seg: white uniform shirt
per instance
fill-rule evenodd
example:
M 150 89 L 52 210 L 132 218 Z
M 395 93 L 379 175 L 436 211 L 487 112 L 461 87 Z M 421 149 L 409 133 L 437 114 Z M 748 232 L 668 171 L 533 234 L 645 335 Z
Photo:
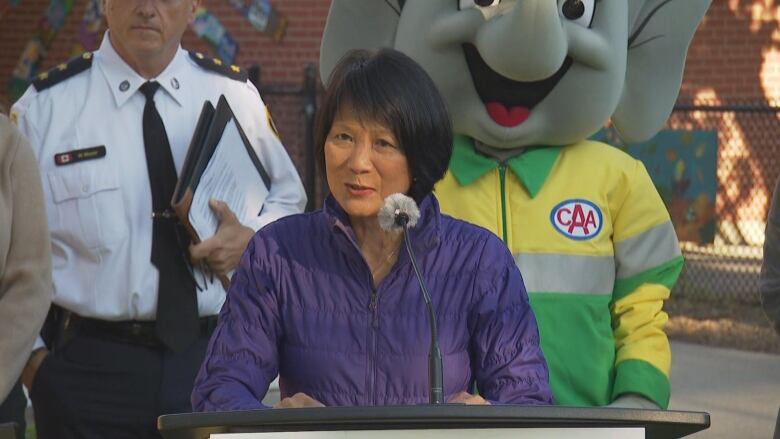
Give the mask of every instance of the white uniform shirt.
M 13 108 L 19 127 L 29 138 L 39 161 L 52 240 L 54 303 L 80 315 L 107 320 L 154 320 L 156 315 L 158 272 L 151 262 L 152 202 L 142 134 L 142 114 L 146 99 L 138 89 L 146 80 L 129 67 L 114 50 L 106 33 L 99 50 L 95 52 L 91 68 L 40 92 L 31 86 Z M 180 47 L 173 60 L 156 79 L 161 85 L 155 96 L 156 106 L 164 122 L 176 168 L 180 171 L 204 101 L 209 100 L 215 105 L 223 93 L 271 178 L 270 193 L 259 217 L 248 226 L 256 230 L 275 219 L 304 210 L 306 198 L 299 176 L 283 146 L 269 125 L 266 108 L 254 86 L 202 68 Z M 197 291 L 199 314 L 205 316 L 218 314 L 226 294 L 217 278 L 202 291 Z M 57 153 L 105 145 L 106 157 L 57 166 L 54 157 Z M 195 279 L 204 279 L 199 272 Z

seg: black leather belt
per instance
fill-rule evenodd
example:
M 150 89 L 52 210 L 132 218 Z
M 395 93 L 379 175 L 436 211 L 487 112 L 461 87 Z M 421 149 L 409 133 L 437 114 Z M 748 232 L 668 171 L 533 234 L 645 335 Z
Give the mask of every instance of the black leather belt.
M 66 333 L 85 335 L 122 343 L 133 344 L 156 348 L 164 346 L 155 333 L 155 321 L 111 321 L 82 317 L 72 313 L 68 316 L 64 329 Z M 209 337 L 217 325 L 217 315 L 199 318 L 200 336 Z

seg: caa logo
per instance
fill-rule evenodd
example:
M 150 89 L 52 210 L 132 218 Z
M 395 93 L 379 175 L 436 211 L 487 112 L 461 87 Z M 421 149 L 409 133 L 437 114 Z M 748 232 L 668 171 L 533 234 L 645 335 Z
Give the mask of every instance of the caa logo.
M 601 211 L 597 205 L 585 199 L 570 199 L 562 202 L 555 206 L 551 212 L 550 219 L 554 227 L 561 233 L 569 238 L 577 240 L 588 240 L 598 235 L 601 230 L 603 222 L 603 216 Z

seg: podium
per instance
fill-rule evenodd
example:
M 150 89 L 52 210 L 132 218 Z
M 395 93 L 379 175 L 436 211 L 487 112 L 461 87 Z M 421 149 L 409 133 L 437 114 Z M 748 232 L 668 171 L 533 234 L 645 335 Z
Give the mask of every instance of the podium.
M 475 437 L 485 439 L 522 438 L 626 438 L 671 439 L 680 438 L 708 428 L 710 424 L 709 413 L 694 412 L 583 407 L 502 405 L 490 406 L 446 405 L 302 408 L 178 414 L 161 416 L 158 420 L 158 427 L 164 439 L 280 439 L 298 437 L 309 439 L 322 438 L 350 439 L 355 438 L 387 438 L 400 439 L 424 437 L 433 438 Z

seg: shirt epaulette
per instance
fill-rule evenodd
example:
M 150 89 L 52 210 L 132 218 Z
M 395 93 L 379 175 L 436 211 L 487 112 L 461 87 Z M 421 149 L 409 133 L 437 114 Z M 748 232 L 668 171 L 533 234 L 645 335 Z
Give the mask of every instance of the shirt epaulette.
M 60 64 L 53 68 L 36 76 L 32 83 L 36 90 L 40 92 L 57 84 L 88 69 L 92 66 L 93 56 L 92 52 L 86 52 L 81 55 L 73 58 L 67 62 Z
M 188 51 L 189 55 L 196 64 L 206 70 L 215 72 L 241 82 L 246 82 L 248 77 L 246 73 L 237 65 L 224 63 L 221 59 L 209 57 L 199 52 Z

